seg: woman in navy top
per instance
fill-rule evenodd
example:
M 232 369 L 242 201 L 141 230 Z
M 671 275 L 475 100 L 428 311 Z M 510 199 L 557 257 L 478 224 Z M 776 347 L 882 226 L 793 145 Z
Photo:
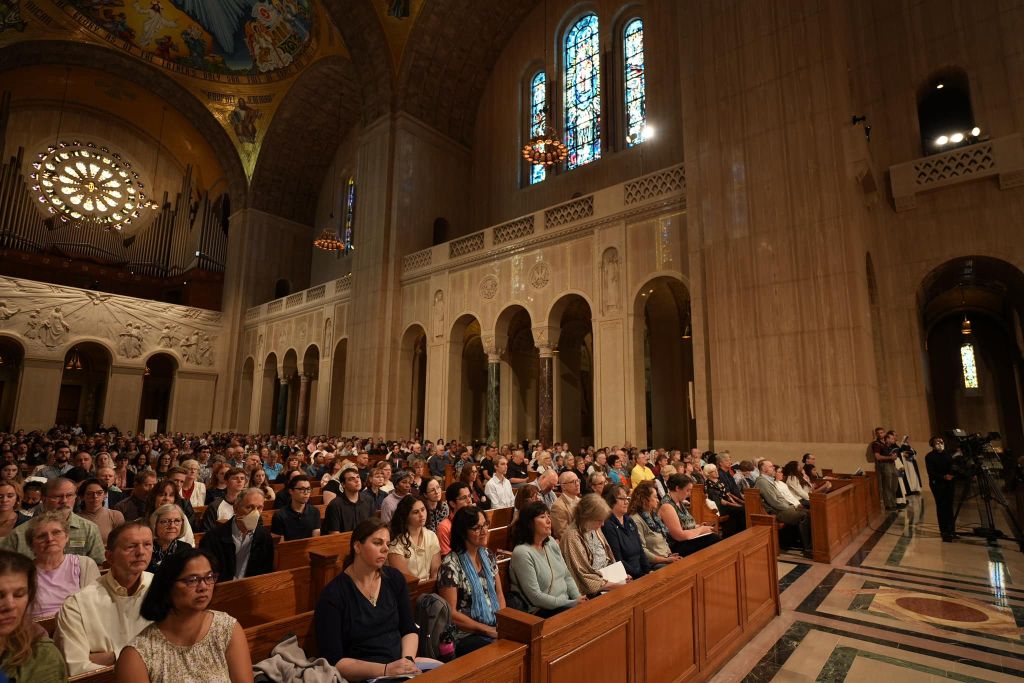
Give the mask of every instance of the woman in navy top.
M 415 673 L 439 666 L 439 661 L 415 657 L 418 647 L 418 631 L 413 619 L 410 598 L 404 576 L 399 571 L 385 565 L 390 537 L 388 527 L 378 518 L 370 518 L 359 523 L 352 533 L 351 549 L 344 563 L 345 570 L 325 587 L 318 601 L 314 616 L 319 655 L 335 666 L 346 680 L 353 681 Z
M 643 546 L 636 523 L 628 514 L 630 499 L 629 494 L 623 486 L 616 484 L 606 486 L 603 494 L 605 501 L 613 512 L 603 524 L 602 531 L 616 559 L 622 562 L 627 574 L 634 580 L 650 572 L 652 568 Z

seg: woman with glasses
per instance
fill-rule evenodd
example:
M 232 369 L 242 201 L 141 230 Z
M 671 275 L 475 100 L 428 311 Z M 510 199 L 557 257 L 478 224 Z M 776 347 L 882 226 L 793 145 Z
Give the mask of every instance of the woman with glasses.
M 489 527 L 483 511 L 473 505 L 458 510 L 453 517 L 451 529 L 451 551 L 442 562 L 437 581 L 437 592 L 448 603 L 456 630 L 455 650 L 457 658 L 489 644 L 497 638 L 496 613 L 506 607 L 495 556 L 486 546 Z
M 107 496 L 107 489 L 99 479 L 87 479 L 78 485 L 78 497 L 80 508 L 78 515 L 96 524 L 99 529 L 101 539 L 105 546 L 110 531 L 126 522 L 122 512 L 103 506 Z
M 512 529 L 513 550 L 510 568 L 510 577 L 512 589 L 518 592 L 529 605 L 531 613 L 546 619 L 587 599 L 581 595 L 564 561 L 558 544 L 552 541 L 552 518 L 546 506 L 540 500 L 525 505 Z
M 148 521 L 154 536 L 152 557 L 147 571 L 154 573 L 168 557 L 192 549 L 192 543 L 181 540 L 187 523 L 179 507 L 173 504 L 164 504 L 151 514 Z
M 34 619 L 50 618 L 59 611 L 66 598 L 100 577 L 99 569 L 95 561 L 88 557 L 65 553 L 70 533 L 69 522 L 59 513 L 52 510 L 35 515 L 26 525 L 26 540 L 32 550 L 37 573 L 37 589 L 33 612 Z
M 427 521 L 424 528 L 436 533 L 439 524 L 450 516 L 450 510 L 444 498 L 444 491 L 441 482 L 438 478 L 431 477 L 423 480 L 420 487 L 420 492 L 427 511 Z
M 115 666 L 115 680 L 119 683 L 251 683 L 254 677 L 247 640 L 240 624 L 228 614 L 208 609 L 219 576 L 214 559 L 201 550 L 189 549 L 166 559 L 155 575 L 140 608 L 140 616 L 152 622 L 122 650 Z
M 606 487 L 603 497 L 612 512 L 601 528 L 615 559 L 622 562 L 628 576 L 636 580 L 651 571 L 652 567 L 644 551 L 644 547 L 637 526 L 628 513 L 631 499 L 629 494 L 623 486 L 615 484 Z

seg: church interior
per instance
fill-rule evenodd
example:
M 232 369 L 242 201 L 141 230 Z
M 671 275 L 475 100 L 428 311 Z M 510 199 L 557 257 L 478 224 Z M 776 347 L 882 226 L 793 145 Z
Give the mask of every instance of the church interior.
M 567 637 L 533 624 L 520 667 L 475 680 L 594 681 L 1019 680 L 1024 672 L 1024 558 L 1007 520 L 1024 516 L 1024 238 L 1024 3 L 1019 0 L 489 0 L 0 0 L 0 434 L 65 426 L 178 435 L 224 434 L 477 443 L 690 449 L 782 464 L 811 452 L 831 472 L 876 475 L 865 449 L 877 424 L 907 436 L 920 456 L 920 485 L 897 511 L 882 511 L 877 488 L 856 516 L 827 560 L 784 549 L 766 570 L 771 587 L 753 586 L 755 549 L 778 552 L 774 522 L 737 550 L 729 571 L 695 566 L 685 598 L 737 617 L 676 622 L 670 613 L 629 612 L 574 660 L 565 653 Z M 984 520 L 983 495 L 965 500 L 957 523 L 965 538 L 943 543 L 924 465 L 929 439 L 956 429 L 995 437 L 996 522 L 1008 535 L 999 542 L 966 535 Z M 660 629 L 676 630 L 687 654 L 658 659 Z M 714 591 L 733 581 L 744 589 L 733 602 Z

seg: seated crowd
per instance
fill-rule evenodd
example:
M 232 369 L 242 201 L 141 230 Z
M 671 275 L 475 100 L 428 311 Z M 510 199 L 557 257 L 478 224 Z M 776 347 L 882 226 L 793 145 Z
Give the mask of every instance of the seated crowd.
M 422 657 L 407 581 L 430 582 L 451 613 L 450 637 L 456 657 L 483 647 L 497 638 L 497 612 L 507 605 L 546 618 L 626 584 L 744 529 L 744 488 L 757 487 L 770 514 L 800 528 L 805 550 L 810 550 L 807 492 L 828 487 L 807 457 L 778 470 L 770 461 L 733 463 L 728 454 L 619 447 L 571 452 L 568 444 L 467 447 L 457 442 L 388 442 L 378 439 L 283 438 L 265 435 L 203 434 L 147 438 L 110 432 L 53 431 L 0 435 L 0 670 L 12 680 L 52 681 L 114 665 L 116 681 L 252 681 L 253 669 L 244 631 L 233 616 L 208 609 L 218 583 L 274 572 L 276 542 L 352 532 L 343 571 L 322 590 L 314 612 L 318 653 L 348 681 L 401 675 L 439 666 L 440 661 Z M 489 509 L 513 508 L 507 549 L 489 549 Z M 690 496 L 695 482 L 704 485 L 707 510 L 690 510 Z M 508 596 L 499 577 L 499 561 L 508 561 Z M 53 618 L 53 641 L 36 620 Z

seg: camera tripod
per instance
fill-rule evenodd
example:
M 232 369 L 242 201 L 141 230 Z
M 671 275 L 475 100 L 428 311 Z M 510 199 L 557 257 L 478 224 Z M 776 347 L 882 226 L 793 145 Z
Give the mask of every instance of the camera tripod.
M 978 466 L 977 474 L 965 481 L 954 512 L 954 519 L 958 519 L 961 508 L 966 501 L 977 496 L 979 510 L 981 525 L 972 529 L 971 535 L 986 539 L 989 546 L 997 546 L 999 540 L 1009 538 L 1004 532 L 996 527 L 994 503 L 1000 506 L 1014 534 L 1013 538 L 1017 542 L 1019 551 L 1024 552 L 1024 535 L 1005 496 L 988 467 L 979 457 L 973 460 Z M 977 482 L 977 492 L 972 494 L 973 482 Z

